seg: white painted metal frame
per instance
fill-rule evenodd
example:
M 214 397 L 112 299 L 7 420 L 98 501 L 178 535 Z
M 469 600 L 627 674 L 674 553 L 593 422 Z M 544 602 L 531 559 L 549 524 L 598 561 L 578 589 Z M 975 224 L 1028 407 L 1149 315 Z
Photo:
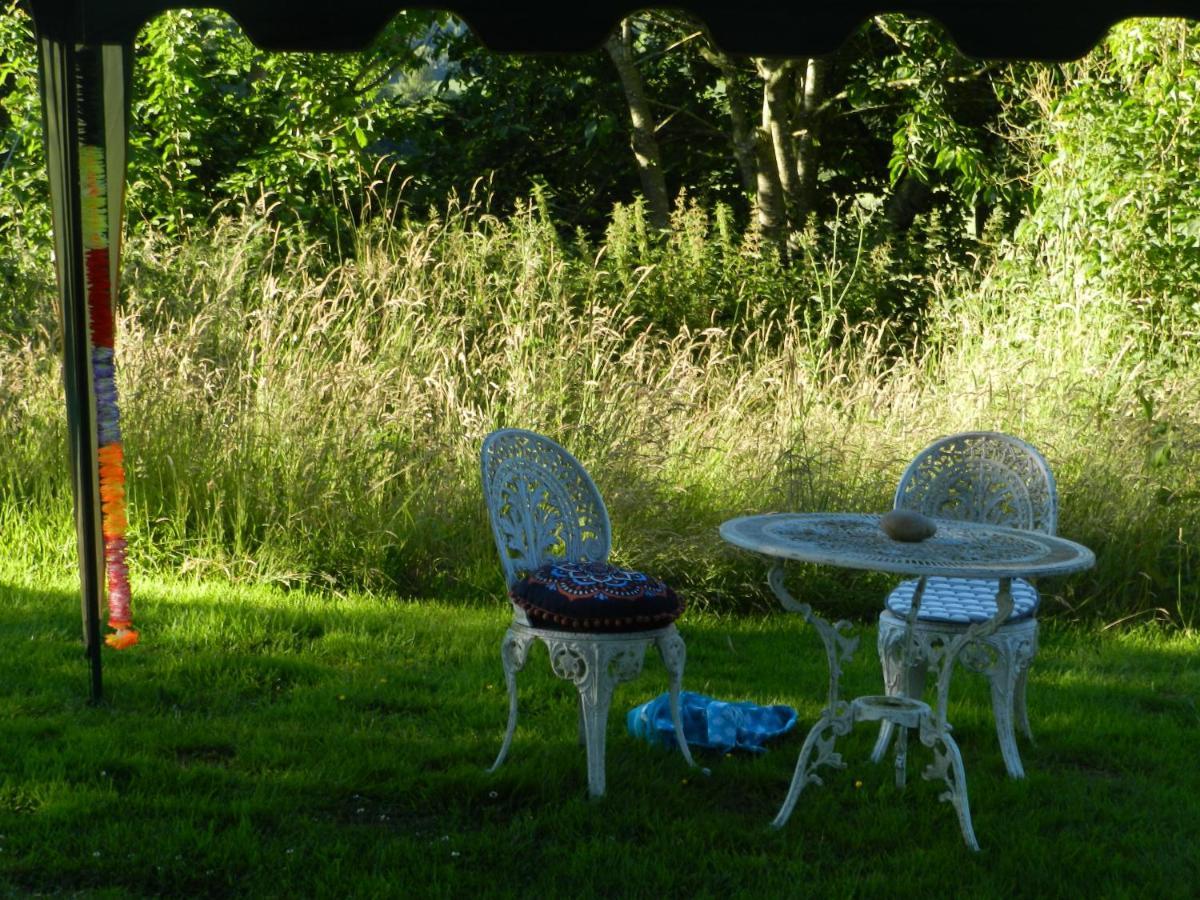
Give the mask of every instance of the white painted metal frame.
M 922 772 L 926 780 L 942 779 L 947 788 L 939 797 L 954 808 L 965 843 L 971 850 L 980 850 L 971 819 L 964 762 L 946 717 L 945 693 L 949 691 L 947 678 L 944 692 L 939 682 L 937 707 L 906 695 L 860 696 L 847 701 L 839 698 L 838 691 L 842 662 L 850 662 L 859 638 L 850 635 L 845 620 L 832 624 L 813 613 L 810 605 L 797 602 L 785 588 L 783 564 L 774 564 L 768 581 L 784 608 L 801 613 L 818 633 L 824 643 L 831 673 L 827 704 L 816 724 L 811 728 L 802 747 L 786 797 L 771 826 L 779 828 L 787 822 L 805 786 L 823 783 L 816 771 L 822 766 L 845 767 L 840 753 L 835 750 L 835 738 L 846 735 L 860 722 L 875 722 L 900 731 L 893 764 L 896 788 L 904 789 L 907 778 L 907 733 L 914 730 L 922 744 L 932 750 L 933 760 Z M 974 625 L 972 634 L 964 634 L 941 650 L 951 660 L 972 637 L 995 627 L 994 621 Z M 910 619 L 917 615 L 926 579 L 923 575 L 914 594 Z M 997 601 L 1011 610 L 1011 598 L 1005 589 L 1012 579 L 1005 579 Z
M 975 431 L 956 434 L 934 441 L 911 462 L 902 476 L 894 498 L 894 508 L 915 510 L 931 517 L 988 523 L 1053 534 L 1057 524 L 1057 495 L 1054 477 L 1043 456 L 1030 444 L 1004 433 Z M 947 692 L 953 669 L 942 671 L 945 661 L 956 659 L 967 669 L 988 676 L 996 730 L 1008 776 L 1022 779 L 1024 772 L 1014 733 L 1015 722 L 1032 743 L 1026 700 L 1027 673 L 1037 650 L 1038 626 L 1034 613 L 1011 622 L 1003 619 L 990 634 L 974 634 L 959 654 L 947 655 L 944 648 L 971 630 L 971 624 L 925 618 L 910 622 L 885 609 L 879 621 L 878 644 L 887 695 L 921 697 L 929 668 L 941 686 L 944 680 Z M 872 757 L 876 761 L 883 759 L 896 728 L 891 722 L 883 721 Z M 954 579 L 940 578 L 936 588 L 954 609 Z
M 611 548 L 611 529 L 607 510 L 593 481 L 576 459 L 557 443 L 532 431 L 504 428 L 487 436 L 481 450 L 482 485 L 493 533 L 508 587 L 546 562 L 569 561 L 606 562 Z M 686 647 L 674 624 L 653 630 L 618 633 L 571 632 L 534 626 L 523 609 L 512 603 L 513 618 L 500 647 L 509 699 L 509 716 L 503 744 L 490 770 L 494 771 L 505 761 L 512 743 L 518 712 L 517 674 L 524 668 L 531 644 L 536 640 L 546 645 L 554 674 L 574 683 L 579 693 L 579 740 L 586 746 L 589 796 L 600 797 L 606 792 L 605 760 L 607 720 L 615 685 L 639 676 L 647 648 L 654 643 L 670 676 L 669 696 L 677 743 L 688 765 L 695 766 L 683 733 L 678 699 L 686 660 Z
M 939 797 L 954 806 L 965 843 L 973 850 L 979 849 L 971 820 L 963 759 L 951 735 L 946 713 L 953 661 L 970 646 L 990 636 L 1012 614 L 1012 580 L 1021 576 L 1064 574 L 1093 566 L 1095 557 L 1086 547 L 1049 535 L 971 522 L 939 520 L 937 533 L 925 542 L 909 544 L 892 540 L 882 532 L 877 515 L 818 513 L 747 516 L 723 522 L 719 532 L 727 542 L 770 558 L 769 585 L 786 610 L 799 613 L 813 626 L 825 647 L 830 676 L 827 705 L 804 741 L 784 803 L 772 824 L 781 828 L 788 820 L 802 791 L 810 784 L 820 784 L 819 767 L 844 765 L 834 743 L 861 722 L 882 722 L 900 731 L 895 750 L 895 781 L 902 789 L 906 780 L 907 737 L 910 730 L 933 752 L 933 762 L 922 771 L 926 779 L 941 779 L 948 788 Z M 950 639 L 937 642 L 931 662 L 939 671 L 936 706 L 903 694 L 841 698 L 838 690 L 843 665 L 851 660 L 859 642 L 847 621 L 831 623 L 791 595 L 785 584 L 784 561 L 789 560 L 918 576 L 905 626 L 915 625 L 927 582 L 936 577 L 997 579 L 996 612 L 989 620 L 974 623 Z M 909 626 L 902 657 L 906 661 L 917 653 L 917 630 Z

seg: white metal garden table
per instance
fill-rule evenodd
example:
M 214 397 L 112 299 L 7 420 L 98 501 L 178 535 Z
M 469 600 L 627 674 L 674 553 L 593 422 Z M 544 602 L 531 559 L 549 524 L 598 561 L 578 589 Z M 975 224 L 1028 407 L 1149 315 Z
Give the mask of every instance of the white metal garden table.
M 837 737 L 847 735 L 858 722 L 892 721 L 900 730 L 895 761 L 896 786 L 904 787 L 908 729 L 916 730 L 922 744 L 933 750 L 934 760 L 922 773 L 926 779 L 942 778 L 950 789 L 940 797 L 954 805 L 965 841 L 972 849 L 979 850 L 971 822 L 963 762 L 946 717 L 951 668 L 960 651 L 996 630 L 1012 614 L 1012 578 L 1068 574 L 1094 565 L 1093 551 L 1072 541 L 1042 533 L 969 522 L 936 519 L 937 533 L 917 544 L 893 540 L 879 528 L 879 515 L 828 513 L 777 513 L 736 518 L 722 524 L 719 532 L 725 541 L 773 560 L 768 583 L 785 609 L 799 613 L 816 629 L 824 645 L 830 670 L 828 703 L 805 739 L 786 798 L 772 825 L 779 828 L 786 823 L 802 790 L 810 783 L 821 783 L 816 771 L 821 765 L 842 766 L 841 756 L 833 749 Z M 787 560 L 919 577 L 906 624 L 911 638 L 927 576 L 994 579 L 998 581 L 997 612 L 990 620 L 973 625 L 939 650 L 936 708 L 918 699 L 890 696 L 865 696 L 846 701 L 838 697 L 841 666 L 851 659 L 859 641 L 846 621 L 831 623 L 789 594 L 784 581 Z

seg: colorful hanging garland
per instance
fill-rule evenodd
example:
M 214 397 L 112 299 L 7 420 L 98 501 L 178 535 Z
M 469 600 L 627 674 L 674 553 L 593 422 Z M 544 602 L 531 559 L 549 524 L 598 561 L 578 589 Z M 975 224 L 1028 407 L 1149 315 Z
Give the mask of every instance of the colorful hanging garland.
M 120 650 L 138 643 L 138 633 L 132 626 L 125 536 L 127 527 L 124 462 L 114 370 L 114 307 L 112 294 L 114 257 L 109 226 L 106 158 L 103 143 L 103 100 L 90 84 L 79 85 L 83 97 L 80 142 L 78 148 L 82 190 L 81 205 L 86 294 L 90 329 L 92 371 L 97 422 L 97 459 L 110 627 L 115 631 L 105 637 L 108 645 Z M 86 102 L 91 93 L 95 108 Z

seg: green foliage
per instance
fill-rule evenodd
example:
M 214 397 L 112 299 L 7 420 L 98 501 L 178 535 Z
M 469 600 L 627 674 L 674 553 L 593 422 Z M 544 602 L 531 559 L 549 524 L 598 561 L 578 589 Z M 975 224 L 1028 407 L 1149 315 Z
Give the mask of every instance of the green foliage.
M 1200 331 L 1198 225 L 1197 26 L 1171 22 L 1123 24 L 1089 60 L 1064 68 L 971 69 L 947 55 L 936 30 L 887 18 L 838 58 L 843 86 L 827 147 L 822 217 L 794 237 L 796 253 L 786 268 L 746 230 L 741 199 L 706 150 L 671 153 L 673 185 L 705 184 L 679 193 L 669 232 L 653 234 L 634 191 L 615 83 L 602 56 L 539 60 L 485 56 L 453 27 L 431 41 L 428 18 L 400 19 L 369 53 L 337 57 L 260 54 L 221 16 L 181 12 L 155 20 L 140 47 L 131 181 L 133 222 L 120 344 L 138 564 L 304 582 L 417 586 L 423 590 L 473 595 L 497 577 L 477 495 L 474 454 L 485 431 L 507 422 L 559 436 L 592 465 L 612 505 L 622 554 L 659 568 L 715 608 L 743 608 L 761 600 L 761 582 L 715 541 L 715 524 L 733 512 L 784 506 L 881 509 L 905 460 L 935 434 L 972 427 L 1010 429 L 1048 450 L 1063 488 L 1064 532 L 1098 549 L 1098 570 L 1064 585 L 1054 602 L 1071 615 L 1160 617 L 1191 626 L 1200 608 L 1199 368 L 1192 338 Z M 61 405 L 29 21 L 19 13 L 0 18 L 0 116 L 13 152 L 0 175 L 0 427 L 10 449 L 0 469 L 1 519 L 35 523 L 34 555 L 67 565 L 71 552 L 67 490 L 61 478 Z M 661 136 L 696 143 L 735 85 L 718 84 L 666 18 L 649 17 L 637 40 L 654 94 L 679 102 Z M 934 198 L 904 231 L 892 227 L 888 208 L 903 186 L 925 179 Z M 853 613 L 878 608 L 878 584 L 851 580 L 836 587 Z M 980 239 L 966 236 L 962 216 L 979 199 L 1000 204 Z M 907 135 L 897 183 L 889 188 L 896 122 Z M 444 202 L 452 185 L 489 200 Z M 1007 218 L 1034 204 L 1014 234 Z
M 32 22 L 17 4 L 19 0 L 7 0 L 0 16 L 0 241 L 22 253 L 30 253 L 46 242 L 49 232 L 49 206 L 42 200 L 45 164 L 41 152 L 41 114 L 37 81 L 38 76 Z
M 213 14 L 184 11 L 158 16 L 142 33 L 137 62 L 130 186 L 131 217 L 141 217 L 166 233 L 181 234 L 194 222 L 207 223 L 214 209 L 230 201 L 253 202 L 324 236 L 337 236 L 339 211 L 354 211 L 350 200 L 364 195 L 364 173 L 370 173 L 378 157 L 370 145 L 406 126 L 402 107 L 381 102 L 390 79 L 401 68 L 417 64 L 413 41 L 429 26 L 429 16 L 412 14 L 397 15 L 368 51 L 348 54 L 271 54 L 254 48 L 230 19 Z
M 529 191 L 532 182 L 542 186 L 557 220 L 568 228 L 582 227 L 593 236 L 602 231 L 613 202 L 633 202 L 639 184 L 630 149 L 629 113 L 615 69 L 602 49 L 584 54 L 533 56 L 500 55 L 487 50 L 463 27 L 439 31 L 437 47 L 444 56 L 443 88 L 428 108 L 431 118 L 412 134 L 413 150 L 403 161 L 406 173 L 429 188 L 429 196 L 436 203 L 451 189 L 465 194 L 475 179 L 486 173 L 496 208 L 506 210 Z M 656 132 L 669 192 L 687 190 L 708 205 L 717 201 L 734 202 L 744 223 L 746 206 L 733 177 L 733 163 L 722 128 L 717 122 L 720 102 L 709 94 L 711 73 L 695 53 L 676 46 L 678 34 L 674 24 L 653 16 L 637 19 L 635 49 L 638 65 L 659 124 Z
M 879 15 L 864 23 L 828 61 L 827 98 L 823 101 L 820 123 L 821 212 L 827 216 L 848 199 L 866 194 L 887 205 L 888 217 L 900 232 L 909 230 L 913 212 L 926 214 L 935 209 L 946 219 L 961 223 L 981 209 L 1002 208 L 1007 215 L 1019 211 L 1027 200 L 1021 187 L 1026 160 L 1001 134 L 998 125 L 1003 116 L 1025 123 L 1025 109 L 1008 89 L 1010 74 L 1027 68 L 1019 64 L 971 60 L 961 55 L 936 23 L 897 15 Z M 928 238 L 918 221 L 911 240 L 918 245 Z M 961 239 L 955 249 L 960 260 L 966 257 L 967 242 Z M 919 191 L 906 190 L 905 180 L 917 183 Z M 965 238 L 967 228 L 956 226 L 953 230 Z
M 140 32 L 134 71 L 133 125 L 130 136 L 128 217 L 135 228 L 142 222 L 161 232 L 181 236 L 227 204 L 255 206 L 260 214 L 270 212 L 293 229 L 335 241 L 358 212 L 353 203 L 365 194 L 381 158 L 378 142 L 408 128 L 413 107 L 383 102 L 399 72 L 424 66 L 418 43 L 433 19 L 430 14 L 406 13 L 395 17 L 368 51 L 346 54 L 278 54 L 255 49 L 228 16 L 181 10 L 156 17 Z M 36 77 L 36 51 L 31 22 L 23 9 L 8 1 L 0 23 L 0 235 L 15 260 L 48 253 L 49 221 Z
M 888 163 L 889 180 L 893 186 L 908 174 L 927 184 L 941 178 L 962 205 L 978 200 L 993 205 L 1012 198 L 1011 168 L 1015 162 L 1002 141 L 984 126 L 994 123 L 1002 108 L 994 81 L 1014 67 L 996 63 L 983 63 L 961 56 L 936 25 L 899 16 L 884 16 L 874 20 L 879 32 L 893 43 L 851 83 L 851 95 L 856 106 L 884 105 L 897 109 L 897 115 L 887 126 L 892 132 L 892 153 Z
M 41 139 L 41 114 L 37 83 L 37 69 L 31 21 L 13 0 L 4 0 L 0 13 L 0 337 L 26 332 L 45 321 L 45 310 L 39 308 L 37 300 L 38 287 L 54 276 L 51 270 L 50 216 Z
M 137 46 L 129 215 L 167 233 L 180 234 L 228 204 L 273 211 L 282 222 L 332 241 L 346 237 L 363 189 L 381 179 L 407 183 L 404 197 L 419 208 L 440 205 L 451 192 L 466 196 L 481 176 L 490 184 L 496 209 L 507 210 L 539 184 L 561 224 L 601 234 L 613 202 L 633 202 L 638 184 L 629 143 L 629 114 L 611 63 L 603 51 L 567 56 L 528 57 L 488 53 L 465 27 L 444 16 L 413 12 L 397 16 L 369 51 L 352 54 L 273 54 L 254 49 L 231 20 L 218 13 L 183 11 L 160 15 L 143 29 Z M 935 27 L 894 17 L 882 17 L 864 27 L 834 59 L 835 94 L 826 102 L 820 143 L 821 215 L 830 217 L 854 195 L 886 196 L 905 173 L 942 192 L 936 203 L 958 220 L 976 203 L 1016 205 L 1013 159 L 991 132 L 1004 82 L 995 71 L 961 59 Z M 741 230 L 749 224 L 749 207 L 731 150 L 729 98 L 738 94 L 751 111 L 761 102 L 751 65 L 731 81 L 702 57 L 694 24 L 659 12 L 637 17 L 635 53 L 654 114 L 669 192 L 691 196 L 707 208 L 726 204 Z M 47 228 L 37 124 L 33 44 L 25 14 L 15 8 L 0 27 L 5 63 L 0 100 L 9 111 L 5 128 L 23 137 L 11 169 L 21 184 L 0 189 L 15 218 Z
M 1200 187 L 1195 171 L 1200 151 L 1200 27 L 1176 20 L 1142 20 L 1119 25 L 1101 47 L 1084 61 L 1069 67 L 1063 81 L 1044 81 L 1028 86 L 1046 115 L 1040 164 L 1034 177 L 1039 199 L 1034 215 L 1024 224 L 1023 238 L 1039 252 L 1069 260 L 1076 284 L 1099 286 L 1140 334 L 1143 353 L 1162 359 L 1164 348 L 1179 347 L 1200 333 Z
M 733 215 L 728 207 L 718 206 L 711 216 L 695 202 L 682 197 L 676 207 L 666 239 L 650 230 L 641 200 L 630 206 L 618 205 L 614 208 L 597 266 L 614 277 L 628 301 L 630 312 L 672 333 L 682 328 L 699 331 L 710 325 L 731 325 L 772 312 L 783 316 L 817 290 L 805 269 L 784 269 L 774 254 L 758 254 L 753 243 L 743 240 L 732 224 Z
M 1129 615 L 1159 615 L 1194 625 L 1200 576 L 1195 549 L 1200 433 L 1195 344 L 1200 319 L 1197 247 L 1186 226 L 1200 202 L 1194 166 L 1200 151 L 1200 120 L 1190 99 L 1196 89 L 1200 31 L 1195 24 L 1166 20 L 1124 22 L 1087 59 L 1058 70 L 1026 71 L 1011 86 L 1042 114 L 1039 126 L 1020 132 L 1021 145 L 1033 158 L 1034 206 L 978 285 L 932 305 L 926 324 L 951 369 L 986 354 L 995 370 L 1009 373 L 1011 391 L 1036 390 L 1059 397 L 1065 411 L 1058 427 L 1073 435 L 1072 443 L 1102 439 L 1110 447 L 1105 455 L 1066 461 L 1095 499 L 1080 510 L 1063 503 L 1063 529 L 1074 529 L 1088 543 L 1103 544 L 1117 521 L 1135 529 L 1150 528 L 1159 536 L 1147 543 L 1110 544 L 1100 564 L 1114 574 L 1114 592 L 1140 592 L 1149 602 Z M 1023 369 L 1033 352 L 1054 356 L 1056 373 L 1052 379 Z
M 603 53 L 565 56 L 519 56 L 495 54 L 482 47 L 470 32 L 461 27 L 439 31 L 436 46 L 443 59 L 443 80 L 438 92 L 428 100 L 421 125 L 402 135 L 406 146 L 397 159 L 400 171 L 414 180 L 415 202 L 439 204 L 450 191 L 467 194 L 477 179 L 485 177 L 497 209 L 509 209 L 536 184 L 551 204 L 556 220 L 569 224 L 595 225 L 615 198 L 630 195 L 637 184 L 622 118 L 627 115 L 616 75 Z

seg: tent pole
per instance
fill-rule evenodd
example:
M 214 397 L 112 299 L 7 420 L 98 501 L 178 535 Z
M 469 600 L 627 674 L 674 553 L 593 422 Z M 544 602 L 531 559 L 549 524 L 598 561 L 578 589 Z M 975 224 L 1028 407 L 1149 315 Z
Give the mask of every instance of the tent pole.
M 55 251 L 63 334 L 63 370 L 78 552 L 85 650 L 90 664 L 91 701 L 102 699 L 101 613 L 108 587 L 128 592 L 124 572 L 124 490 L 112 373 L 113 309 L 117 297 L 128 103 L 128 51 L 120 46 L 90 47 L 43 37 L 39 41 L 45 142 L 54 225 Z M 101 494 L 101 462 L 107 452 L 107 493 Z M 120 576 L 114 583 L 114 559 Z

